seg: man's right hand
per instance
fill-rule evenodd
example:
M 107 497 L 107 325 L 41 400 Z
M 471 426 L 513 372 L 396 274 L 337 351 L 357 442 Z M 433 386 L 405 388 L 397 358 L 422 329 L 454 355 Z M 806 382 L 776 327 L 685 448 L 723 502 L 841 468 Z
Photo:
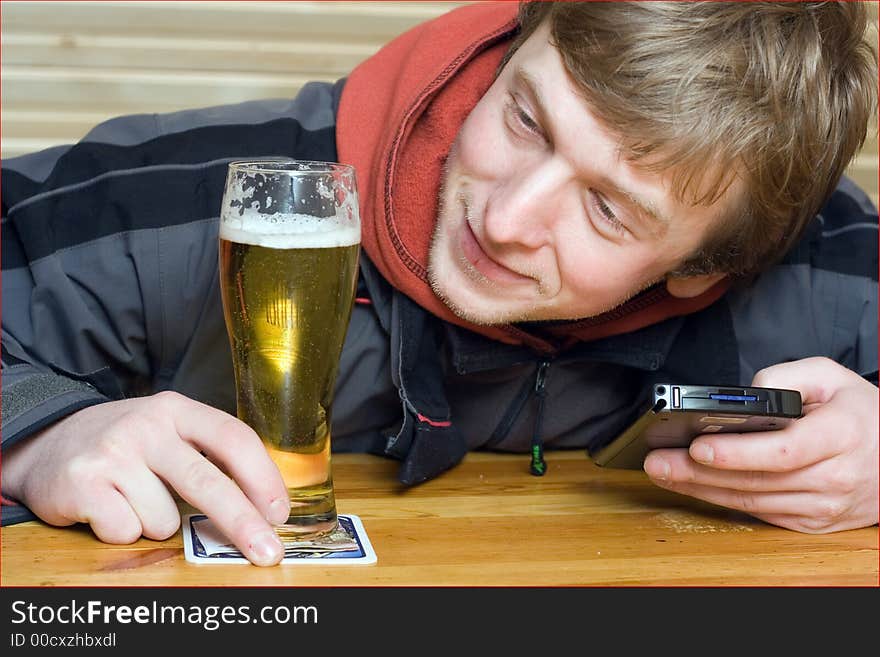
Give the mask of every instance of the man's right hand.
M 141 536 L 162 541 L 175 533 L 180 525 L 180 514 L 168 486 L 193 506 L 205 513 L 252 563 L 266 567 L 280 562 L 284 549 L 271 525 L 285 523 L 289 512 L 289 497 L 281 476 L 254 430 L 233 416 L 173 392 L 163 392 L 152 396 L 98 404 L 77 412 L 4 451 L 2 467 L 3 493 L 20 501 L 47 523 L 60 526 L 87 522 L 100 540 L 110 543 L 132 543 Z

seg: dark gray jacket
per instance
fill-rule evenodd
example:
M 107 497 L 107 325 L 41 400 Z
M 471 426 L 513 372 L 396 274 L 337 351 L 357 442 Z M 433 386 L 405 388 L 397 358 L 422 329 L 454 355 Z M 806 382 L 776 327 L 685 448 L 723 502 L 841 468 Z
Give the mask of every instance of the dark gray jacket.
M 168 114 L 123 117 L 99 125 L 77 145 L 56 148 L 2 162 L 2 443 L 4 448 L 80 408 L 110 400 L 171 389 L 234 414 L 233 376 L 217 281 L 217 219 L 227 163 L 234 159 L 275 156 L 335 160 L 335 111 L 342 85 L 308 84 L 293 101 L 275 100 Z M 524 348 L 501 344 L 434 319 L 389 287 L 364 256 L 359 294 L 372 300 L 354 308 L 339 374 L 333 420 L 333 446 L 336 451 L 366 450 L 402 458 L 400 480 L 415 484 L 455 464 L 467 448 L 529 452 L 535 442 L 551 448 L 596 448 L 609 440 L 635 415 L 651 382 L 669 378 L 692 383 L 748 384 L 756 371 L 771 364 L 817 355 L 828 356 L 877 383 L 877 212 L 864 194 L 846 179 L 785 261 L 701 312 L 630 333 L 579 345 L 549 360 Z M 4 507 L 3 524 L 26 517 L 25 511 Z

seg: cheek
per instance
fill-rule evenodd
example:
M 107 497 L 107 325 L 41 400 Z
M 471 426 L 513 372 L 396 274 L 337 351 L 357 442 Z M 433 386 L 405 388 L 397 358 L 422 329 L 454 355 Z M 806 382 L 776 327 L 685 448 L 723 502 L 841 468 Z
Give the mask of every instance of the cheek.
M 596 236 L 583 240 L 561 240 L 557 249 L 557 256 L 563 279 L 563 286 L 577 298 L 594 299 L 615 303 L 657 280 L 665 271 L 655 263 L 656 258 L 650 249 L 622 248 L 609 244 Z
M 459 132 L 456 145 L 456 160 L 451 165 L 462 174 L 472 178 L 491 179 L 497 176 L 509 159 L 503 132 L 502 117 L 493 107 L 480 103 L 471 113 Z
M 560 227 L 555 237 L 556 257 L 564 286 L 576 293 L 594 293 L 600 290 L 613 289 L 621 285 L 626 286 L 630 281 L 630 276 L 635 272 L 627 271 L 631 262 L 619 249 L 609 244 L 592 229 L 588 228 L 579 231 L 577 226 Z

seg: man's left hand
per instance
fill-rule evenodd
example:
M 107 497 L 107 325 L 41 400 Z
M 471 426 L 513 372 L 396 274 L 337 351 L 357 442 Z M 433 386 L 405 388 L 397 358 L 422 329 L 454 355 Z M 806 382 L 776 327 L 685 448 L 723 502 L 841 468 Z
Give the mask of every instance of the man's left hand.
M 646 459 L 644 469 L 654 483 L 661 487 L 729 508 L 743 511 L 772 524 L 807 533 L 825 533 L 869 526 L 878 521 L 878 388 L 855 373 L 829 359 L 816 357 L 772 366 L 758 372 L 752 381 L 753 386 L 800 390 L 803 402 L 803 416 L 778 431 L 735 434 L 704 434 L 693 441 L 688 449 L 660 449 L 652 451 Z

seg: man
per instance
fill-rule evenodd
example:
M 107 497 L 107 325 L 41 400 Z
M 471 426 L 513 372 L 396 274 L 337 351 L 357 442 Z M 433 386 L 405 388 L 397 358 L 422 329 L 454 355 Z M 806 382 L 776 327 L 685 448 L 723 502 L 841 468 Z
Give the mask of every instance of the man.
M 253 563 L 276 564 L 282 551 L 271 526 L 287 516 L 287 495 L 280 477 L 253 431 L 234 418 L 232 375 L 216 280 L 217 214 L 228 161 L 281 155 L 353 163 L 358 170 L 364 228 L 360 286 L 340 370 L 333 419 L 334 449 L 374 451 L 401 459 L 400 480 L 413 485 L 454 466 L 470 448 L 530 452 L 534 474 L 544 474 L 543 447 L 598 449 L 630 421 L 652 381 L 667 379 L 797 388 L 804 396 L 806 415 L 784 430 L 740 436 L 705 435 L 687 449 L 655 450 L 644 468 L 656 484 L 799 531 L 824 533 L 877 523 L 877 216 L 866 197 L 840 175 L 862 142 L 875 105 L 876 55 L 862 42 L 865 9 L 852 3 L 536 3 L 517 8 L 503 4 L 462 8 L 404 34 L 336 85 L 308 85 L 293 102 L 268 102 L 159 116 L 128 117 L 99 126 L 77 146 L 13 160 L 3 166 L 3 465 L 4 521 L 25 506 L 52 525 L 87 522 L 102 541 L 168 538 L 180 526 L 172 490 L 208 514 Z

